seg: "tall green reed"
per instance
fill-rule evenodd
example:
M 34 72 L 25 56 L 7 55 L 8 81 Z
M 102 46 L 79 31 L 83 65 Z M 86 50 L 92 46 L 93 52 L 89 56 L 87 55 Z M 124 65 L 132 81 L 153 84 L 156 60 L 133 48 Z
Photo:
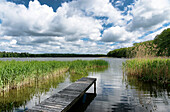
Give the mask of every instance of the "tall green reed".
M 39 82 L 37 81 L 43 78 L 48 78 L 51 74 L 52 76 L 55 75 L 60 74 L 65 72 L 69 70 L 70 74 L 87 74 L 89 69 L 98 67 L 107 66 L 108 64 L 106 61 L 100 60 L 82 61 L 84 60 L 70 61 L 17 61 L 13 60 L 11 61 L 0 61 L 0 91 L 8 90 L 14 88 L 19 88 L 22 86 L 23 86 L 33 82 L 31 81 L 34 81 Z
M 128 74 L 126 75 L 131 75 L 136 76 L 141 80 L 147 81 L 151 81 L 163 84 L 170 84 L 170 59 L 166 58 L 137 58 L 135 59 L 127 60 L 124 64 L 123 62 L 123 67 L 125 71 Z

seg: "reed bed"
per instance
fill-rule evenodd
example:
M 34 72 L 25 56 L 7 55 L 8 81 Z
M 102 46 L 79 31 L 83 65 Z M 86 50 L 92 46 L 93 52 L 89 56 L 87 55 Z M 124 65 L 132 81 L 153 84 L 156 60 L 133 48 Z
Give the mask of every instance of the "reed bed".
M 69 70 L 70 74 L 87 74 L 90 69 L 99 68 L 105 67 L 108 66 L 108 62 L 101 60 L 93 60 L 89 61 L 81 60 L 75 60 L 77 61 L 72 61 L 72 62 L 69 67 Z
M 137 76 L 138 78 L 139 79 L 145 81 L 151 81 L 156 82 L 162 84 L 168 84 L 170 87 L 170 59 L 166 58 L 137 58 L 128 60 L 124 63 L 123 64 L 124 71 L 125 71 L 127 75 Z
M 64 82 L 64 81 L 66 78 L 66 74 L 63 74 L 55 77 L 51 77 L 47 80 L 42 80 L 37 83 L 33 82 L 28 86 L 30 87 L 25 86 L 19 89 L 11 89 L 10 91 L 6 91 L 5 94 L 1 93 L 0 96 L 0 112 L 24 112 L 27 110 L 24 111 L 24 108 L 22 111 L 20 110 L 14 110 L 22 106 L 25 107 L 25 106 L 28 102 L 29 101 L 31 100 L 33 96 L 36 96 L 37 98 L 41 98 L 37 96 L 41 96 L 42 94 L 47 92 L 50 91 L 51 88 L 56 88 L 59 84 L 60 83 Z
M 79 60 L 75 60 L 77 61 L 73 61 L 70 65 L 69 69 L 70 77 L 71 82 L 77 81 L 76 80 L 81 78 L 84 77 L 88 76 L 88 72 L 93 70 L 97 70 L 95 69 L 97 68 L 102 70 L 104 67 L 104 69 L 108 67 L 108 62 L 101 60 L 93 60 L 89 61 Z
M 100 60 L 84 61 L 80 60 L 74 61 L 17 61 L 13 60 L 11 61 L 0 61 L 0 91 L 4 91 L 9 90 L 15 88 L 19 88 L 25 85 L 27 85 L 33 82 L 37 81 L 41 79 L 46 79 L 50 76 L 53 76 L 58 75 L 64 73 L 68 71 L 71 73 L 81 74 L 88 70 L 87 68 L 98 67 L 106 66 L 108 64 L 106 61 Z
M 17 61 L 11 60 L 13 61 L 0 61 L 0 85 L 1 91 L 4 90 L 8 90 L 13 88 L 17 88 L 30 83 L 33 81 L 38 81 L 40 77 L 41 78 L 48 78 L 49 75 L 60 74 L 58 73 L 63 72 L 67 69 L 69 64 L 67 65 L 68 62 L 52 61 Z

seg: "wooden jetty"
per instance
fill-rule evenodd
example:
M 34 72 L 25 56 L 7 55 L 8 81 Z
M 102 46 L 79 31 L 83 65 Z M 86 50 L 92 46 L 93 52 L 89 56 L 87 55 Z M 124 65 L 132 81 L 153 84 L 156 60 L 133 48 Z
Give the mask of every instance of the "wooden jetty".
M 84 77 L 80 79 L 75 82 L 64 89 L 60 91 L 56 94 L 55 94 L 43 101 L 39 104 L 28 110 L 28 112 L 39 112 L 37 111 L 46 112 L 65 112 L 69 110 L 85 93 L 92 85 L 93 83 L 94 85 L 94 93 L 96 93 L 96 78 L 86 78 Z

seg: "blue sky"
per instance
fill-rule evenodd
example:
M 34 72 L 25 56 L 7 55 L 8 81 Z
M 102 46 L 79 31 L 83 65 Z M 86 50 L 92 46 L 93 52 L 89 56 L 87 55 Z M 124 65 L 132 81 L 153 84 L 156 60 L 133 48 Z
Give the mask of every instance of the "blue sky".
M 52 7 L 55 12 L 57 8 L 60 7 L 62 3 L 67 2 L 73 1 L 71 0 L 37 0 L 39 1 L 41 5 L 45 5 L 43 4 L 50 6 L 48 7 Z M 22 4 L 26 6 L 28 9 L 29 2 L 31 1 L 35 1 L 33 0 L 8 0 L 6 1 L 12 2 L 18 4 Z
M 0 0 L 0 51 L 17 52 L 42 53 L 96 53 L 104 54 L 112 50 L 118 48 L 125 47 L 129 47 L 133 45 L 133 43 L 145 41 L 154 39 L 155 36 L 165 29 L 170 27 L 170 0 L 150 0 L 150 2 L 147 0 Z

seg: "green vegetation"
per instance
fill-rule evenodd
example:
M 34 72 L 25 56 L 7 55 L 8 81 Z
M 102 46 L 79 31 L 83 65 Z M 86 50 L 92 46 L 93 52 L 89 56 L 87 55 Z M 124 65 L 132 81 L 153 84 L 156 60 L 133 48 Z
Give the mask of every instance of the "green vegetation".
M 135 44 L 131 47 L 125 48 L 116 49 L 112 51 L 110 51 L 107 55 L 110 57 L 116 57 L 120 58 L 123 57 L 127 58 L 140 57 L 146 57 L 151 56 L 153 57 L 158 55 L 157 53 L 159 49 L 156 44 L 155 45 L 153 40 L 150 41 L 147 41 L 139 43 L 133 43 Z
M 108 62 L 101 60 L 83 61 L 85 60 L 75 60 L 77 61 L 73 61 L 70 65 L 69 67 L 70 79 L 72 82 L 76 81 L 76 80 L 81 78 L 84 77 L 88 76 L 88 72 L 91 71 L 93 71 L 97 69 L 97 68 L 104 69 L 102 68 L 107 68 L 108 66 Z
M 25 104 L 26 106 L 27 102 L 31 100 L 33 96 L 37 96 L 39 98 L 38 96 L 40 96 L 45 93 L 50 91 L 50 88 L 57 88 L 57 86 L 65 80 L 66 76 L 67 75 L 63 74 L 56 77 L 49 77 L 48 80 L 41 80 L 37 82 L 32 82 L 29 86 L 25 86 L 19 89 L 11 89 L 10 91 L 2 92 L 1 91 L 0 98 L 0 112 L 13 112 L 14 108 L 15 109 L 17 110 L 15 111 L 14 112 L 25 112 L 23 111 L 26 110 Z M 22 111 L 17 109 L 22 106 L 25 108 Z
M 156 36 L 154 40 L 154 42 L 157 46 L 158 50 L 159 48 L 158 55 L 161 56 L 165 56 L 163 55 L 170 56 L 170 28 L 169 28 L 165 30 L 164 30 L 161 34 Z
M 11 52 L 7 52 L 3 51 L 5 52 L 0 52 L 0 58 L 5 57 L 102 57 L 107 55 L 103 54 L 55 54 L 53 53 L 49 54 L 51 53 L 41 54 L 37 54 L 23 53 Z
M 17 61 L 11 60 L 13 61 L 0 61 L 0 88 L 3 88 L 3 90 L 19 87 L 26 84 L 30 83 L 33 81 L 37 81 L 40 77 L 44 78 L 48 78 L 44 76 L 48 76 L 49 74 L 53 75 L 54 74 L 58 74 L 67 70 L 69 64 L 66 64 L 69 62 L 51 61 Z
M 164 56 L 170 56 L 170 28 L 169 28 L 165 30 L 161 33 L 162 34 L 156 36 L 154 40 L 142 42 L 140 43 L 133 43 L 135 44 L 131 47 L 116 49 L 112 51 L 110 51 L 107 55 L 107 56 L 112 57 L 119 57 L 117 58 L 123 57 L 127 58 L 138 57 L 147 57 Z
M 128 75 L 137 76 L 139 80 L 147 81 L 151 81 L 162 84 L 170 84 L 170 59 L 166 58 L 139 58 L 135 59 L 127 60 L 124 64 L 123 62 L 123 67 L 124 69 L 127 74 Z
M 128 48 L 124 48 L 116 49 L 112 51 L 111 51 L 106 55 L 110 57 L 115 57 L 119 58 L 124 57 L 129 57 L 127 55 L 129 51 L 129 50 L 133 49 L 130 47 Z
M 160 56 L 169 57 L 170 55 L 170 28 L 169 28 L 165 30 L 161 33 L 162 34 L 156 36 L 154 40 L 142 42 L 140 43 L 134 43 L 134 45 L 132 47 L 117 49 L 114 50 L 109 52 L 107 55 L 111 57 L 116 57 L 134 58 L 136 59 L 127 60 L 124 64 L 123 62 L 123 67 L 127 75 L 133 76 L 137 76 L 138 79 L 145 81 L 152 81 L 158 83 L 165 84 L 169 84 L 170 87 L 170 59 L 166 58 L 157 58 Z
M 27 83 L 28 84 L 19 88 L 15 88 L 11 89 L 8 91 L 4 91 L 0 92 L 0 111 L 13 111 L 13 109 L 17 111 L 21 111 L 21 110 L 17 110 L 17 108 L 22 106 L 24 108 L 22 111 L 26 110 L 28 109 L 24 106 L 28 103 L 27 102 L 31 100 L 33 96 L 36 96 L 41 99 L 42 94 L 46 94 L 45 93 L 50 91 L 50 89 L 55 88 L 60 84 L 58 83 L 64 82 L 65 78 L 68 77 L 68 73 L 69 73 L 69 77 L 71 82 L 73 82 L 81 78 L 81 77 L 85 77 L 88 76 L 88 72 L 100 71 L 103 70 L 107 69 L 108 64 L 106 61 L 100 60 L 82 61 L 84 60 L 78 60 L 74 61 L 62 61 L 64 62 L 56 61 L 45 61 L 45 63 L 47 63 L 49 64 L 46 68 L 50 69 L 49 66 L 56 63 L 57 65 L 58 63 L 58 67 L 54 68 L 56 72 L 52 71 L 51 72 L 47 72 L 46 75 L 41 74 L 44 73 L 40 71 L 38 78 L 36 77 L 36 73 L 37 71 L 35 67 L 35 74 L 31 76 L 34 78 L 30 78 L 30 83 Z M 15 65 L 11 63 L 21 64 L 23 64 L 18 67 L 21 70 L 24 64 L 23 63 L 27 64 L 31 64 L 30 67 L 33 67 L 32 63 L 40 67 L 44 65 L 44 61 L 28 61 L 30 62 L 24 61 L 0 61 L 0 65 L 2 68 L 2 63 L 10 66 Z M 23 74 L 21 73 L 25 70 L 21 71 L 20 71 L 20 76 L 21 78 Z M 21 83 L 25 83 L 27 82 L 18 82 Z M 8 76 L 7 79 L 11 77 L 9 76 Z M 57 73 L 60 71 L 60 74 Z M 2 84 L 0 88 L 3 86 Z M 14 68 L 17 66 L 13 67 Z M 67 69 L 64 68 L 66 67 Z M 17 70 L 19 69 L 14 69 Z
M 106 61 L 100 60 L 84 61 L 80 60 L 74 61 L 62 61 L 64 62 L 58 61 L 17 61 L 11 60 L 13 61 L 0 61 L 0 91 L 3 91 L 15 88 L 18 88 L 25 85 L 28 85 L 33 82 L 37 82 L 42 79 L 46 79 L 50 77 L 51 75 L 54 76 L 59 74 L 64 73 L 68 71 L 72 74 L 80 74 L 87 73 L 89 69 L 94 68 L 108 66 L 108 64 Z

